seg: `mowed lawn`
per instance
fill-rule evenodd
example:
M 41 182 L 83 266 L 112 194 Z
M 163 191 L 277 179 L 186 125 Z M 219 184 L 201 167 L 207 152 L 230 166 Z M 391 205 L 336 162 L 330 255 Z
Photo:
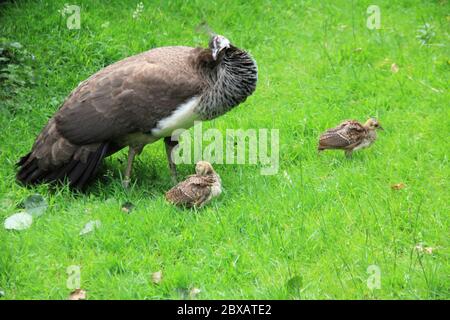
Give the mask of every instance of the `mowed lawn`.
M 0 283 L 1 299 L 66 299 L 69 295 L 67 267 L 74 265 L 81 268 L 81 288 L 87 291 L 87 299 L 175 299 L 188 297 L 190 289 L 199 288 L 197 299 L 449 299 L 449 139 L 450 3 L 444 0 L 350 1 L 225 1 L 218 5 L 213 1 L 145 1 L 142 12 L 133 18 L 138 1 L 95 2 L 78 0 L 72 3 L 81 6 L 81 29 L 69 30 L 59 11 L 67 1 L 28 1 L 0 4 L 0 37 L 19 42 L 31 55 L 36 84 L 19 87 L 16 94 L 0 101 Z M 164 202 L 164 192 L 172 187 L 162 142 L 147 146 L 135 164 L 132 189 L 125 191 L 120 184 L 126 161 L 126 151 L 106 159 L 101 178 L 84 194 L 74 193 L 64 187 L 40 186 L 26 189 L 15 182 L 15 162 L 30 149 L 35 138 L 49 118 L 78 83 L 106 65 L 153 47 L 172 45 L 207 46 L 208 36 L 195 30 L 202 21 L 254 56 L 260 69 L 257 91 L 243 104 L 219 119 L 203 124 L 203 129 L 218 128 L 225 135 L 226 129 L 280 129 L 280 167 L 277 175 L 260 175 L 261 165 L 214 165 L 223 182 L 224 193 L 208 207 L 198 211 L 177 209 Z M 342 152 L 317 153 L 318 134 L 346 119 L 364 120 L 375 115 L 385 128 L 374 145 L 347 160 Z M 25 231 L 6 231 L 2 221 L 20 210 L 20 204 L 28 195 L 40 194 L 49 202 L 49 209 Z M 374 3 L 381 9 L 381 29 L 367 29 L 367 8 Z M 78 233 L 89 220 L 101 220 L 101 227 L 83 237 Z M 180 176 L 192 174 L 194 165 L 179 165 Z M 160 284 L 152 284 L 152 273 L 162 270 L 163 278 Z M 374 275 L 370 271 L 379 270 L 380 286 L 370 288 Z M 120 209 L 127 200 L 136 206 L 130 214 Z M 391 186 L 402 182 L 405 188 L 395 191 Z

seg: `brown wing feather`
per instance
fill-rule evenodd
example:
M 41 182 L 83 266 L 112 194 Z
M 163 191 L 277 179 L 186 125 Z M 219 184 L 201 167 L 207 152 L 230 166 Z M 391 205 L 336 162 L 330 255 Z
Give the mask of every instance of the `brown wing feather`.
M 330 149 L 344 149 L 352 146 L 359 143 L 363 138 L 366 131 L 364 127 L 358 122 L 354 120 L 346 120 L 336 127 L 328 130 L 320 136 L 319 143 L 319 150 Z
M 68 98 L 55 116 L 58 131 L 71 142 L 79 145 L 111 140 L 133 132 L 147 132 L 154 128 L 159 120 L 168 116 L 182 103 L 201 92 L 203 83 L 191 66 L 191 61 L 199 49 L 184 47 L 167 47 L 155 49 L 139 55 L 125 59 L 98 72 L 79 85 Z
M 182 205 L 186 206 L 191 207 L 195 205 L 199 205 L 206 199 L 207 199 L 211 192 L 211 186 L 213 182 L 212 178 L 207 177 L 203 176 L 192 175 L 182 182 L 177 185 L 171 189 L 166 193 L 166 199 L 170 202 L 177 205 Z

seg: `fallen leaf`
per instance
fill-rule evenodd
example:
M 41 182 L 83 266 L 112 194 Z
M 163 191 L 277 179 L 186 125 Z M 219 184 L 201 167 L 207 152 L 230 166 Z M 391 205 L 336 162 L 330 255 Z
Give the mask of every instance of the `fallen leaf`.
M 399 68 L 397 64 L 395 63 L 394 62 L 391 66 L 391 70 L 393 73 L 397 73 L 399 72 Z
M 390 187 L 394 190 L 400 190 L 404 188 L 405 188 L 405 184 L 403 183 L 398 183 L 393 185 Z
M 92 220 L 88 222 L 87 222 L 83 229 L 81 230 L 79 234 L 82 235 L 84 235 L 93 231 L 101 226 L 101 221 L 99 220 Z
M 135 207 L 133 203 L 129 202 L 124 202 L 126 203 L 122 204 L 122 211 L 126 213 L 131 213 L 131 212 L 134 208 Z
M 195 299 L 196 297 L 201 291 L 199 288 L 195 288 L 195 287 L 191 289 L 189 293 L 189 295 L 191 299 Z
M 75 290 L 71 292 L 68 298 L 68 300 L 85 300 L 86 298 L 86 291 L 81 289 L 75 289 Z
M 415 248 L 419 253 L 423 253 L 431 255 L 433 253 L 434 249 L 433 247 L 426 247 L 425 245 L 425 247 L 421 244 L 419 244 L 415 246 Z
M 159 284 L 162 280 L 162 271 L 157 271 L 159 272 L 154 272 L 152 275 L 152 282 L 155 284 Z
M 28 197 L 24 200 L 23 204 L 25 208 L 26 211 L 30 214 L 35 217 L 42 216 L 40 215 L 44 214 L 48 207 L 46 200 L 40 195 L 39 194 L 35 194 Z
M 13 215 L 9 217 L 5 220 L 4 225 L 5 229 L 10 230 L 22 230 L 26 229 L 30 227 L 33 221 L 33 218 L 29 213 L 25 212 L 21 212 Z

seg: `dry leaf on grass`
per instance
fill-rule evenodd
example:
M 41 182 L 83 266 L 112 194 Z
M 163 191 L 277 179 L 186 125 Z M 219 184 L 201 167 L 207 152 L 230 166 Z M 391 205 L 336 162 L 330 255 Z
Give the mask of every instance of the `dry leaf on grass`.
M 152 282 L 155 284 L 159 284 L 162 280 L 162 271 L 157 271 L 159 272 L 154 272 L 152 275 Z
M 191 289 L 189 293 L 189 295 L 191 299 L 195 299 L 196 297 L 201 291 L 199 288 L 195 288 L 195 287 Z
M 433 252 L 434 248 L 432 247 L 425 247 L 421 244 L 419 244 L 415 246 L 415 248 L 419 253 L 423 253 L 431 255 L 432 253 L 433 255 Z
M 399 72 L 399 68 L 397 64 L 395 63 L 394 62 L 391 66 L 391 70 L 393 73 L 397 73 Z
M 71 292 L 68 298 L 68 300 L 85 300 L 86 298 L 86 291 L 81 289 L 75 289 L 75 290 Z
M 393 185 L 390 187 L 394 190 L 400 190 L 404 188 L 405 188 L 405 184 L 403 183 L 398 183 Z
M 431 247 L 425 247 L 424 250 L 425 253 L 428 254 L 432 254 L 434 249 Z

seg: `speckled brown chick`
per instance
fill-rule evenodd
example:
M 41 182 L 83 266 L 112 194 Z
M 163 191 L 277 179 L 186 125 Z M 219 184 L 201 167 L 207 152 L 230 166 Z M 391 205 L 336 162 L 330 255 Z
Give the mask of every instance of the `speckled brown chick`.
M 193 207 L 200 208 L 207 204 L 211 199 L 220 195 L 222 190 L 221 185 L 221 180 L 218 174 L 214 170 L 211 164 L 205 161 L 199 161 L 196 165 L 196 174 L 190 176 L 185 180 L 176 185 L 165 194 L 166 200 L 171 203 L 178 206 L 191 208 Z
M 328 149 L 337 149 L 344 150 L 347 157 L 350 157 L 353 151 L 368 147 L 374 143 L 377 138 L 376 130 L 379 129 L 384 130 L 375 118 L 371 118 L 366 121 L 364 125 L 355 120 L 347 120 L 343 122 L 335 128 L 329 129 L 320 136 L 318 150 L 321 151 Z

